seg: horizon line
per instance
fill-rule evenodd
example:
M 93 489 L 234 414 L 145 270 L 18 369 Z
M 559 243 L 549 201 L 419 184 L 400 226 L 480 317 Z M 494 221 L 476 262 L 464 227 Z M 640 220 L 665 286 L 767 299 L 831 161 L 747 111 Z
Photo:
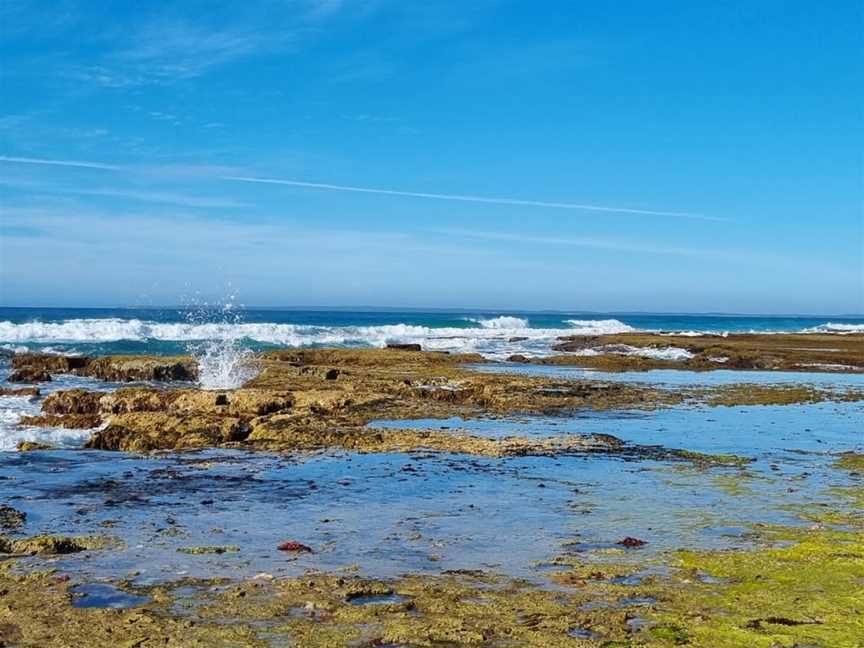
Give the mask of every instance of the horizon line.
M 564 309 L 560 308 L 544 309 L 507 308 L 482 307 L 478 308 L 460 307 L 384 306 L 364 305 L 351 306 L 321 305 L 280 305 L 276 306 L 248 305 L 235 306 L 233 310 L 306 311 L 349 311 L 360 312 L 389 311 L 398 313 L 402 312 L 495 314 L 501 316 L 512 314 L 575 314 L 637 316 L 693 316 L 775 318 L 791 317 L 798 318 L 845 318 L 864 319 L 864 313 L 749 313 L 714 311 L 680 311 L 602 310 Z M 66 310 L 186 310 L 202 308 L 195 305 L 163 304 L 157 305 L 70 306 L 22 306 L 0 305 L 0 309 Z M 203 308 L 219 308 L 219 304 Z

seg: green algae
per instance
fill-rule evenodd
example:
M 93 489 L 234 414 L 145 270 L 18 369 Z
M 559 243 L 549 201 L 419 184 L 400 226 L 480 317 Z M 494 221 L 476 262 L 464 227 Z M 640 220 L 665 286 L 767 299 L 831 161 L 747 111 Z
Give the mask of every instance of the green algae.
M 240 547 L 233 545 L 229 545 L 225 546 L 203 546 L 181 547 L 177 549 L 178 552 L 195 555 L 210 554 L 214 554 L 235 553 L 240 551 Z
M 823 529 L 777 529 L 773 534 L 775 541 L 791 542 L 786 546 L 762 548 L 750 551 L 678 552 L 675 560 L 681 571 L 678 577 L 660 587 L 658 593 L 663 602 L 647 614 L 657 623 L 686 629 L 689 645 L 717 648 L 748 646 L 755 648 L 782 648 L 805 645 L 831 646 L 838 648 L 860 648 L 864 630 L 864 539 L 860 532 L 846 532 Z M 696 574 L 708 574 L 723 581 L 706 583 L 696 578 Z
M 66 536 L 38 535 L 19 539 L 10 538 L 6 536 L 0 536 L 0 553 L 11 554 L 42 555 L 58 555 L 76 553 L 91 550 L 103 549 L 117 543 L 111 538 L 96 536 Z
M 708 454 L 694 451 L 684 450 L 678 450 L 674 453 L 680 458 L 690 461 L 694 464 L 708 466 L 728 466 L 732 467 L 743 466 L 753 462 L 753 458 L 743 457 L 738 455 L 728 454 Z
M 849 452 L 850 453 L 845 453 L 834 463 L 834 467 L 843 470 L 859 473 L 864 473 L 864 454 Z

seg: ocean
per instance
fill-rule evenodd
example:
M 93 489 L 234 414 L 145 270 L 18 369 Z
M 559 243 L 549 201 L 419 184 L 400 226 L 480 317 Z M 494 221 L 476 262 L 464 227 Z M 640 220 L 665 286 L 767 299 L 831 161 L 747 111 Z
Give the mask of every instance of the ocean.
M 479 353 L 491 359 L 501 359 L 513 354 L 542 355 L 550 352 L 550 345 L 557 337 L 576 334 L 597 335 L 634 331 L 655 331 L 684 333 L 789 332 L 820 332 L 837 333 L 864 332 L 864 317 L 733 316 L 722 315 L 587 313 L 572 312 L 466 311 L 318 310 L 237 308 L 230 305 L 217 308 L 134 308 L 106 309 L 74 308 L 0 308 L 0 348 L 15 352 L 32 351 L 95 354 L 173 354 L 190 352 L 190 348 L 208 341 L 228 341 L 245 349 L 316 347 L 382 347 L 389 343 L 420 343 L 424 349 Z

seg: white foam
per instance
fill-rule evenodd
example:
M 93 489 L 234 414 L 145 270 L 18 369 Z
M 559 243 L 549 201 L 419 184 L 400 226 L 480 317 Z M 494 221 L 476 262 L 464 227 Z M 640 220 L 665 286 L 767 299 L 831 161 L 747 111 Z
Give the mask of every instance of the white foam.
M 476 352 L 491 358 L 502 358 L 518 353 L 525 355 L 548 355 L 557 337 L 576 334 L 598 334 L 626 331 L 632 328 L 616 320 L 580 320 L 569 328 L 530 328 L 526 320 L 505 316 L 480 321 L 477 327 L 451 327 L 437 328 L 400 323 L 374 326 L 317 326 L 282 323 L 213 322 L 189 322 L 169 323 L 113 318 L 68 320 L 61 322 L 31 322 L 19 324 L 0 322 L 0 342 L 15 343 L 55 343 L 137 341 L 155 340 L 191 343 L 212 340 L 230 341 L 234 344 L 246 340 L 289 347 L 328 346 L 362 346 L 383 347 L 390 343 L 418 343 L 426 349 L 468 353 Z M 224 374 L 221 360 L 213 363 L 214 375 Z
M 241 387 L 245 383 L 255 377 L 257 370 L 251 363 L 251 350 L 242 347 L 239 338 L 221 340 L 211 340 L 195 345 L 190 345 L 190 350 L 198 360 L 199 384 L 205 390 L 235 389 Z
M 810 333 L 832 333 L 841 334 L 864 333 L 864 324 L 841 323 L 827 322 L 821 325 L 804 330 L 803 332 Z
M 637 330 L 632 327 L 616 319 L 607 319 L 603 320 L 564 320 L 572 328 L 567 332 L 571 335 L 599 335 L 631 332 Z
M 18 443 L 25 441 L 43 443 L 59 447 L 81 447 L 91 435 L 92 430 L 74 430 L 58 428 L 45 428 L 29 426 L 23 426 L 19 424 L 22 416 L 38 415 L 40 410 L 39 404 L 27 397 L 2 396 L 0 400 L 0 451 L 11 451 L 17 448 Z
M 661 360 L 681 361 L 693 358 L 694 354 L 684 349 L 673 347 L 658 348 L 652 347 L 635 347 L 628 345 L 615 345 L 611 347 L 602 346 L 581 350 L 572 355 L 593 356 L 612 354 L 628 356 L 635 356 Z
M 468 321 L 479 324 L 482 328 L 497 329 L 511 329 L 528 328 L 529 324 L 527 319 L 520 318 L 509 316 L 501 316 L 489 319 L 473 318 L 468 318 Z

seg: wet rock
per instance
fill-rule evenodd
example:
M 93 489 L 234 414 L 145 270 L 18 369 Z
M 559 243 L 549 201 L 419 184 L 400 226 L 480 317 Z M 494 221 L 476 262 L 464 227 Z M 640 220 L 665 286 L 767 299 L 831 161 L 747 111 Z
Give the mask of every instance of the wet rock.
M 210 447 L 244 440 L 248 435 L 248 428 L 240 418 L 227 416 L 176 414 L 156 412 L 136 412 L 113 416 L 107 427 L 94 433 L 85 447 L 104 450 L 147 451 L 156 449 Z
M 52 427 L 70 429 L 87 429 L 99 427 L 102 423 L 101 416 L 94 414 L 70 414 L 66 415 L 54 415 L 22 416 L 19 422 L 21 426 Z
M 110 544 L 110 539 L 90 536 L 73 537 L 66 536 L 39 535 L 21 539 L 12 539 L 0 535 L 0 553 L 13 554 L 40 555 L 62 555 L 103 548 Z
M 102 394 L 81 389 L 73 389 L 54 392 L 48 395 L 42 403 L 42 413 L 56 415 L 79 414 L 95 414 L 100 412 L 100 400 Z
M 36 369 L 51 373 L 74 373 L 85 368 L 90 362 L 92 358 L 85 356 L 70 356 L 50 354 L 30 353 L 14 355 L 11 362 L 13 369 Z
M 386 346 L 387 349 L 391 349 L 407 351 L 413 351 L 418 352 L 423 350 L 420 344 L 410 343 L 388 343 Z
M 508 357 L 506 361 L 517 363 L 528 363 L 530 359 L 526 356 L 521 354 L 515 354 Z
M 212 554 L 220 555 L 226 553 L 236 553 L 240 551 L 239 547 L 232 545 L 226 546 L 205 546 L 183 547 L 178 548 L 177 551 L 183 553 L 195 555 Z
M 23 526 L 27 517 L 26 513 L 9 506 L 0 506 L 0 528 L 7 530 L 17 530 Z
M 50 382 L 52 379 L 50 373 L 43 369 L 36 367 L 23 367 L 13 370 L 7 377 L 7 381 L 11 383 L 27 383 Z
M 279 547 L 276 548 L 280 551 L 298 553 L 311 553 L 312 549 L 308 546 L 299 542 L 293 541 L 287 541 L 277 546 Z
M 48 444 L 30 441 L 22 441 L 17 444 L 16 449 L 20 452 L 24 452 L 46 450 L 51 450 L 55 447 Z
M 647 541 L 642 540 L 637 538 L 628 536 L 617 542 L 616 544 L 629 548 L 636 548 L 641 547 L 648 544 Z
M 40 389 L 35 387 L 30 387 L 28 388 L 0 388 L 0 396 L 23 397 L 32 398 L 38 398 L 40 395 Z
M 512 342 L 518 342 L 527 340 L 530 338 L 523 336 L 515 336 L 510 338 L 509 337 L 508 342 L 514 343 Z
M 185 357 L 111 356 L 93 359 L 80 374 L 113 382 L 150 381 L 193 381 L 197 379 L 198 373 L 197 363 L 193 358 Z

